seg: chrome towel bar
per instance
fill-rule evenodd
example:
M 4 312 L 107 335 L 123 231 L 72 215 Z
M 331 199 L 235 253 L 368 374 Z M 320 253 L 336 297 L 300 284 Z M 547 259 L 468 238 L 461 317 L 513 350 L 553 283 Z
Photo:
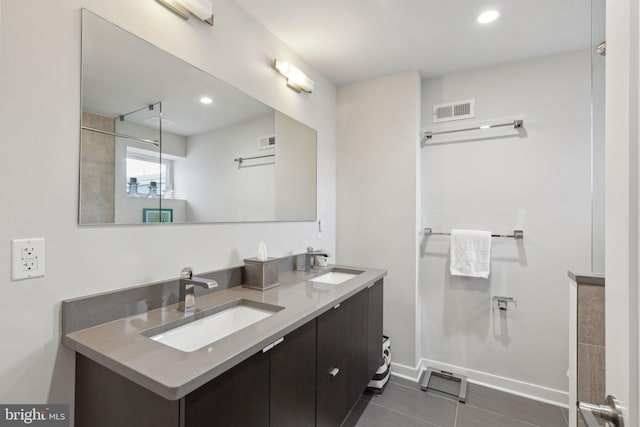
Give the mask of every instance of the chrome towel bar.
M 491 237 L 506 238 L 523 239 L 523 234 L 524 236 L 523 230 L 514 230 L 513 234 L 492 234 Z M 449 232 L 433 232 L 432 228 L 425 228 L 424 230 L 424 234 L 428 236 L 433 235 L 451 235 L 451 233 Z
M 500 127 L 511 126 L 515 129 L 519 129 L 523 127 L 523 120 L 514 120 L 514 121 L 507 123 L 488 125 L 466 128 L 449 130 L 432 132 L 433 131 L 428 131 L 424 132 L 423 137 L 424 139 L 429 140 L 435 135 L 445 134 L 452 133 L 470 131 L 475 130 L 495 128 Z
M 236 158 L 235 157 L 234 162 L 239 162 L 240 164 L 244 161 L 247 160 L 251 160 L 255 159 L 271 157 L 275 157 L 275 154 L 271 154 L 267 155 L 264 155 L 248 157 L 242 157 Z
M 86 130 L 108 135 L 120 138 L 123 138 L 153 145 L 158 148 L 160 144 L 158 140 L 154 140 L 141 138 L 124 134 L 107 131 L 99 129 L 86 126 L 81 126 L 82 130 Z

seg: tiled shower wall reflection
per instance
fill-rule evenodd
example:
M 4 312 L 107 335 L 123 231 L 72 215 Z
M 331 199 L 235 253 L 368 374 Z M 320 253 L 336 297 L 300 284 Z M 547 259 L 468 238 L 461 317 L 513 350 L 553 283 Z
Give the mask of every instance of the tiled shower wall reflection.
M 82 130 L 82 146 L 81 153 L 82 157 L 80 199 L 80 224 L 113 223 L 115 206 L 114 191 L 115 174 L 114 170 L 115 160 L 115 140 L 113 136 L 87 130 Z M 91 113 L 82 112 L 82 125 L 114 133 L 114 122 L 112 118 L 106 117 Z

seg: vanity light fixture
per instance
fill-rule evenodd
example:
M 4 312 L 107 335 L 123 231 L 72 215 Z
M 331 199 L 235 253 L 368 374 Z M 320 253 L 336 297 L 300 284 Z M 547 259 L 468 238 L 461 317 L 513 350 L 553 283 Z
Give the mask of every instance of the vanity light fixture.
M 287 78 L 287 86 L 288 86 L 297 92 L 303 91 L 310 94 L 314 88 L 314 82 L 295 66 L 286 61 L 281 61 L 277 59 L 274 59 L 273 66 L 277 71 Z
M 204 96 L 200 98 L 200 102 L 207 105 L 212 103 L 213 102 L 212 98 L 205 96 Z
M 192 14 L 213 27 L 214 20 L 213 13 L 213 4 L 208 0 L 155 0 L 187 21 Z
M 483 24 L 487 24 L 493 22 L 498 19 L 499 15 L 500 17 L 500 12 L 496 10 L 488 10 L 479 14 L 476 20 L 478 23 Z

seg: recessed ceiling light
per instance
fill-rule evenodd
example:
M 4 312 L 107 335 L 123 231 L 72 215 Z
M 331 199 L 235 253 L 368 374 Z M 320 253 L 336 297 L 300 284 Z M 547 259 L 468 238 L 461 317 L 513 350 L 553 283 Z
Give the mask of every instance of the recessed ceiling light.
M 204 104 L 211 104 L 213 102 L 212 98 L 204 96 L 200 98 L 200 102 Z
M 500 16 L 500 12 L 496 10 L 487 10 L 489 11 L 485 11 L 478 15 L 477 20 L 478 23 L 485 24 L 490 23 L 494 21 Z

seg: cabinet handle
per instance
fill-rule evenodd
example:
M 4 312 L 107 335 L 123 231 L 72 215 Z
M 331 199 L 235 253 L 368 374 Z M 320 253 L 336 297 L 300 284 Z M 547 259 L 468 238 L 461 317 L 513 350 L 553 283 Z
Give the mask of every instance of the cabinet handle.
M 284 341 L 284 337 L 282 337 L 262 349 L 262 352 L 265 353 Z
M 341 304 L 339 303 L 332 308 L 335 309 L 339 308 Z
M 333 368 L 329 373 L 330 376 L 335 377 L 337 376 L 340 370 L 336 367 L 337 368 Z

